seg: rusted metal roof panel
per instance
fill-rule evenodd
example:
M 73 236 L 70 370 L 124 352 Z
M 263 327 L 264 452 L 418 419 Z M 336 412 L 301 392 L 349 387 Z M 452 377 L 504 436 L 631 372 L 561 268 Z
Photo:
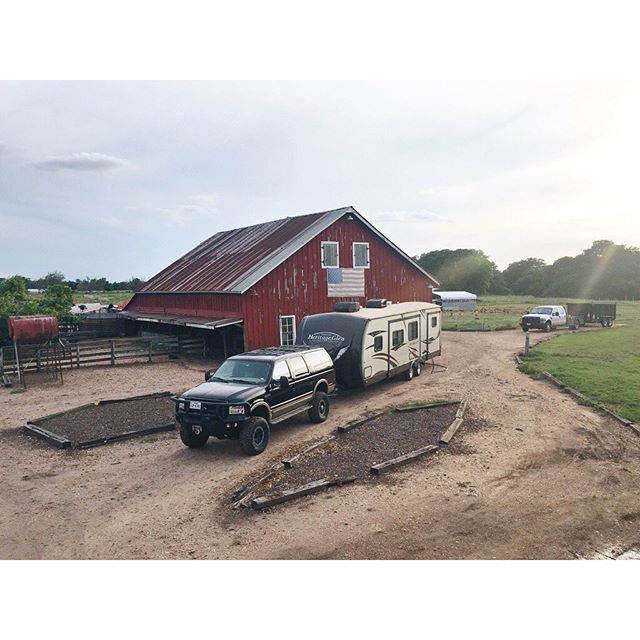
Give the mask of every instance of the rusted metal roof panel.
M 229 293 L 240 294 L 245 292 L 325 229 L 346 214 L 352 214 L 436 284 L 435 279 L 371 225 L 352 207 L 344 207 L 339 209 L 293 217 L 217 233 L 152 278 L 139 289 L 139 293 Z

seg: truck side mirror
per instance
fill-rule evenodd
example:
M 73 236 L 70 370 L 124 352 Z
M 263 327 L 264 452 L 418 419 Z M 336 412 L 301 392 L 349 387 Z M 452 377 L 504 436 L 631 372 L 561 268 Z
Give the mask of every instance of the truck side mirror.
M 290 385 L 289 380 L 287 376 L 281 376 L 279 381 L 280 383 L 280 388 L 283 389 L 289 389 Z
M 205 383 L 206 381 L 207 383 L 212 376 L 212 372 L 210 370 L 206 370 L 204 374 Z

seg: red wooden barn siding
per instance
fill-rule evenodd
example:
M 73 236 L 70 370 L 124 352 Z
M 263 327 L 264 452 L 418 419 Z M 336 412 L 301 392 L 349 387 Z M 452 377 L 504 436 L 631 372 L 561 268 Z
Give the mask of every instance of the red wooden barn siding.
M 336 241 L 340 242 L 339 267 L 352 268 L 352 242 L 368 242 L 370 247 L 370 268 L 365 270 L 365 296 L 357 298 L 362 305 L 370 298 L 385 298 L 395 301 L 432 301 L 432 294 L 427 277 L 398 254 L 357 220 L 348 220 L 343 217 L 309 242 L 243 294 L 187 293 L 138 293 L 129 304 L 128 310 L 164 313 L 162 312 L 211 317 L 244 317 L 245 348 L 249 350 L 280 343 L 279 320 L 280 315 L 296 315 L 296 328 L 305 315 L 331 311 L 337 301 L 355 298 L 328 298 L 326 270 L 321 268 L 321 241 Z
M 395 301 L 431 301 L 432 292 L 427 277 L 404 259 L 357 220 L 348 220 L 344 216 L 317 236 L 270 273 L 242 296 L 242 312 L 245 322 L 245 345 L 247 350 L 280 343 L 279 316 L 284 315 L 296 315 L 296 327 L 305 315 L 332 311 L 336 301 L 358 299 L 361 304 L 372 298 L 385 298 Z M 370 268 L 365 270 L 365 296 L 360 298 L 329 298 L 327 294 L 327 282 L 326 269 L 321 268 L 321 241 L 339 241 L 339 267 L 352 268 L 352 242 L 368 242 L 370 247 Z

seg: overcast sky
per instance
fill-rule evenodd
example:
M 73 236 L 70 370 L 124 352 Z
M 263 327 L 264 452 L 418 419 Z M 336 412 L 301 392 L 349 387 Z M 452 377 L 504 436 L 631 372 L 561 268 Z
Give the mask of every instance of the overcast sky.
M 637 198 L 640 100 L 637 85 L 590 83 L 372 83 L 0 82 L 0 275 L 19 273 L 33 277 L 58 269 L 68 277 L 105 276 L 111 279 L 148 278 L 214 232 L 264 221 L 352 205 L 410 255 L 441 248 L 482 248 L 501 268 L 518 259 L 535 256 L 550 260 L 580 252 L 598 238 L 640 246 L 640 215 Z

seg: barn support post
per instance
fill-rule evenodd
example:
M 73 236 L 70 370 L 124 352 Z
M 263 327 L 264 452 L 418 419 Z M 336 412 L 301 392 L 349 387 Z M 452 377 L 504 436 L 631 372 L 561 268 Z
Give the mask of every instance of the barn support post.
M 222 338 L 223 342 L 223 346 L 224 358 L 227 359 L 228 355 L 228 354 L 227 334 L 224 328 L 221 328 Z
M 150 363 L 152 362 L 153 346 L 153 339 L 151 338 L 149 339 L 148 352 L 148 362 Z
M 114 366 L 116 358 L 115 353 L 115 344 L 114 340 L 110 340 L 110 347 L 111 365 Z

